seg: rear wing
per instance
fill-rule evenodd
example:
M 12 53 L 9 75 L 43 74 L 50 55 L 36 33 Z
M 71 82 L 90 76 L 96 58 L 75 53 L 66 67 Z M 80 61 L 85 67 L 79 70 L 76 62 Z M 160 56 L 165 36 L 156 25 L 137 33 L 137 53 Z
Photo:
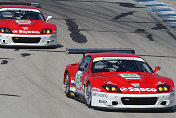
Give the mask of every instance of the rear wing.
M 31 6 L 39 8 L 41 8 L 41 7 L 40 3 L 29 3 L 15 2 L 0 2 L 0 6 L 3 5 L 20 5 Z
M 83 54 L 84 57 L 86 53 L 96 53 L 109 52 L 124 53 L 135 54 L 135 51 L 133 49 L 127 48 L 66 48 L 66 54 Z

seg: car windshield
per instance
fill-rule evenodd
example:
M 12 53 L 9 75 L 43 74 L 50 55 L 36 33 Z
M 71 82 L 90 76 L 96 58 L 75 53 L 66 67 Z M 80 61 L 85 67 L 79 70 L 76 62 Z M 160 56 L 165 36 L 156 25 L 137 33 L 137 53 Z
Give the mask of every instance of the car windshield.
M 39 12 L 31 11 L 17 10 L 6 10 L 4 11 L 0 11 L 0 19 L 23 19 L 38 20 L 44 20 L 44 19 L 43 15 Z
M 131 59 L 126 58 L 122 59 L 124 58 L 119 59 L 115 59 L 111 60 L 111 58 L 107 59 L 96 59 L 94 58 L 92 65 L 92 73 L 105 72 L 144 72 L 153 73 L 152 69 L 148 65 L 143 59 L 139 58 L 133 59 L 135 58 Z

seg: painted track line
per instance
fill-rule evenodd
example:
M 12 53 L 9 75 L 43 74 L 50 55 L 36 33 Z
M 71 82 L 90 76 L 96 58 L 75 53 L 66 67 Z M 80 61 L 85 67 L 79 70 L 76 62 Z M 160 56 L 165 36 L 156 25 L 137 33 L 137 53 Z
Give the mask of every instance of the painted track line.
M 176 14 L 162 14 L 157 16 L 161 17 L 169 17 L 176 16 Z
M 152 12 L 154 13 L 163 20 L 164 23 L 166 23 L 172 28 L 176 30 L 176 12 L 170 7 L 164 3 L 160 2 L 156 0 L 133 0 L 135 1 L 141 4 L 142 4 L 148 8 L 151 9 Z
M 147 7 L 153 7 L 164 6 L 168 6 L 164 4 L 150 4 L 148 5 L 144 5 Z

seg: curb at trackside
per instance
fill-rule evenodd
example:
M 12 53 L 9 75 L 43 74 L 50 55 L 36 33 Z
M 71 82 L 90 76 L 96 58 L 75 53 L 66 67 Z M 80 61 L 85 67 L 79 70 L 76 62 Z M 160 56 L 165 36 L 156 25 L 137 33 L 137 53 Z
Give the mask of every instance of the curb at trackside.
M 142 4 L 148 8 L 153 12 L 159 17 L 161 18 L 164 23 L 166 23 L 172 28 L 176 30 L 176 12 L 170 7 L 164 3 L 162 2 L 160 2 L 156 0 L 134 0 L 134 1 L 139 3 Z

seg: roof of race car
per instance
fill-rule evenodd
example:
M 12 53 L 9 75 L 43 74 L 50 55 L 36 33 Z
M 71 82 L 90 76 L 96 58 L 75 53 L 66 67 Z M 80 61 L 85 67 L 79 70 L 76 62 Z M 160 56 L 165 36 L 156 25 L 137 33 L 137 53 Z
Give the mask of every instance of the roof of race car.
M 109 53 L 105 52 L 107 53 L 97 53 L 87 54 L 93 57 L 91 58 L 100 57 L 133 57 L 142 58 L 139 56 L 134 54 L 124 53 L 111 53 L 107 52 Z
M 34 9 L 38 9 L 38 8 L 31 6 L 19 5 L 3 5 L 1 6 L 0 4 L 0 8 L 21 8 Z

